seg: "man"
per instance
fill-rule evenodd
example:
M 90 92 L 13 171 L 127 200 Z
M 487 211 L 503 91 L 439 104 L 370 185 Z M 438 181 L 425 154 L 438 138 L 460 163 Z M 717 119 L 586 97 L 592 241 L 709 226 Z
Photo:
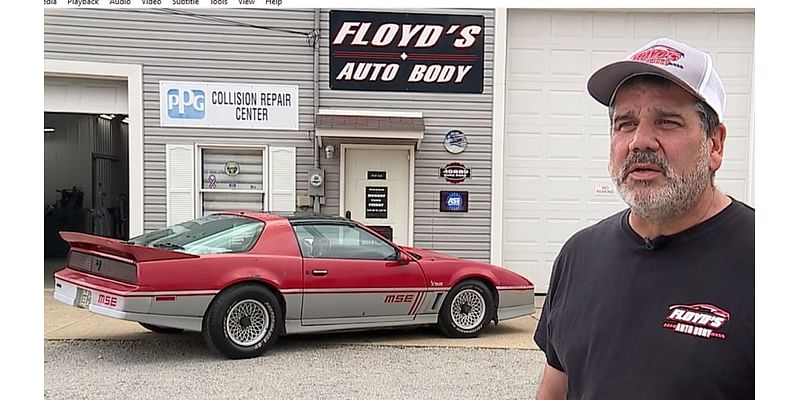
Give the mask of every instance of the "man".
M 575 234 L 565 243 L 554 264 L 549 290 L 534 338 L 548 359 L 536 399 L 754 399 L 754 210 L 714 187 L 714 174 L 721 167 L 727 128 L 721 122 L 725 107 L 725 90 L 708 54 L 670 39 L 659 39 L 649 43 L 624 60 L 600 68 L 588 80 L 588 91 L 597 101 L 608 106 L 611 126 L 609 172 L 622 198 L 631 207 Z

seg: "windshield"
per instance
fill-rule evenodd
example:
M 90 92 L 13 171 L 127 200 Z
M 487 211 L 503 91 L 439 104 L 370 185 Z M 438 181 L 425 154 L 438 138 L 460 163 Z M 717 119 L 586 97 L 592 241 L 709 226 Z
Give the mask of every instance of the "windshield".
M 255 243 L 265 225 L 262 221 L 247 217 L 235 215 L 212 215 L 188 221 L 132 238 L 128 243 L 139 245 L 169 249 L 197 255 L 204 254 L 231 253 L 249 251 Z

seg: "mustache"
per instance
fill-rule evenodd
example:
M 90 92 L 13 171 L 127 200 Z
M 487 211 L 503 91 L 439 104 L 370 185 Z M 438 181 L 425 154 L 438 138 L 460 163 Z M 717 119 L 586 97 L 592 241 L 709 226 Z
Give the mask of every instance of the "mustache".
M 662 158 L 654 152 L 650 151 L 635 151 L 628 156 L 620 169 L 620 175 L 623 180 L 631 171 L 632 166 L 635 164 L 651 164 L 656 166 L 667 175 L 669 169 L 669 165 L 666 159 Z

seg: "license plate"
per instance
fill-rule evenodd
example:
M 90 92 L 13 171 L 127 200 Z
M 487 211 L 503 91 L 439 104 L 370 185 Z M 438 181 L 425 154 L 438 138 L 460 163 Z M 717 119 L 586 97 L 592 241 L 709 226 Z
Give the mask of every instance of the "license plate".
M 80 288 L 77 288 L 76 306 L 82 308 L 87 308 L 91 302 L 91 292 L 92 291 Z

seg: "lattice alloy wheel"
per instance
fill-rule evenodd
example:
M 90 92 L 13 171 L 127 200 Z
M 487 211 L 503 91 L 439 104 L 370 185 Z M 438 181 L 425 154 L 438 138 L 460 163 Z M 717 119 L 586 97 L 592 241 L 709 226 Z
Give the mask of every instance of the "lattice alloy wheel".
M 226 335 L 236 344 L 240 346 L 250 346 L 261 340 L 268 332 L 268 330 L 271 326 L 271 321 L 267 310 L 263 303 L 250 299 L 246 299 L 237 303 L 229 309 L 226 319 L 225 324 Z
M 209 307 L 203 322 L 203 335 L 207 344 L 227 357 L 235 359 L 255 357 L 264 353 L 267 349 L 284 331 L 283 313 L 278 299 L 274 293 L 265 286 L 255 283 L 248 283 L 231 287 L 218 294 Z
M 447 295 L 439 311 L 438 326 L 448 337 L 477 337 L 492 318 L 496 310 L 494 296 L 486 284 L 477 280 L 467 280 L 459 283 L 452 288 Z
M 459 292 L 454 298 L 450 307 L 450 312 L 451 318 L 458 329 L 466 331 L 474 329 L 482 322 L 486 312 L 486 305 L 484 300 L 480 293 L 472 289 L 468 289 Z

